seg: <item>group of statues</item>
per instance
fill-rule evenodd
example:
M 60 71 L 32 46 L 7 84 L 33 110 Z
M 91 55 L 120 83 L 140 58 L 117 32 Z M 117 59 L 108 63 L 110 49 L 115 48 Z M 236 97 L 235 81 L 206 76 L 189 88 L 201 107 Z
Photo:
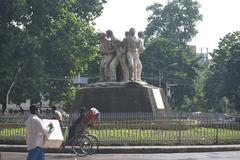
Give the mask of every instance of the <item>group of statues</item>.
M 136 38 L 135 33 L 136 32 L 134 28 L 130 28 L 130 30 L 125 32 L 125 37 L 122 41 L 114 37 L 113 33 L 111 30 L 107 30 L 106 33 L 99 33 L 100 45 L 100 50 L 102 57 L 100 67 L 100 81 L 126 81 L 124 82 L 133 81 L 141 81 L 142 64 L 139 58 L 140 54 L 143 53 L 144 49 L 144 34 L 142 31 L 138 32 L 138 38 Z M 117 67 L 120 63 L 122 75 L 122 79 L 117 79 L 118 72 Z

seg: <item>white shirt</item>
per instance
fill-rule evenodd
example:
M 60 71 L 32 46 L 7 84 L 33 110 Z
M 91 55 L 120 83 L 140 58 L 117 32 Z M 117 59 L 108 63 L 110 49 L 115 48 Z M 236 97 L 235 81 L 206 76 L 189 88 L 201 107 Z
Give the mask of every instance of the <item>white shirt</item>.
M 63 118 L 61 112 L 57 110 L 54 111 L 55 115 L 55 118 L 60 121 L 63 121 Z
M 33 149 L 38 146 L 41 147 L 43 146 L 44 137 L 45 136 L 43 135 L 47 133 L 47 129 L 44 128 L 42 120 L 36 115 L 32 114 L 31 115 L 25 122 L 26 130 L 26 139 L 27 149 L 29 150 Z

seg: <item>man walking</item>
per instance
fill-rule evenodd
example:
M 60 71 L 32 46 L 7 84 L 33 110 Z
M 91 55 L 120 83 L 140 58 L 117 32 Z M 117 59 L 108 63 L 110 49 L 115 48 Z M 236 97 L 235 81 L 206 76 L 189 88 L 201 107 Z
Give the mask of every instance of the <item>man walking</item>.
M 25 122 L 26 130 L 26 141 L 28 152 L 27 160 L 45 160 L 44 149 L 43 151 L 44 136 L 47 135 L 48 131 L 48 129 L 43 126 L 42 118 L 41 120 L 38 116 L 40 113 L 40 109 L 37 105 L 33 104 L 30 107 L 30 112 L 31 114 Z M 53 126 L 51 122 L 48 126 L 51 128 L 49 129 L 53 128 Z

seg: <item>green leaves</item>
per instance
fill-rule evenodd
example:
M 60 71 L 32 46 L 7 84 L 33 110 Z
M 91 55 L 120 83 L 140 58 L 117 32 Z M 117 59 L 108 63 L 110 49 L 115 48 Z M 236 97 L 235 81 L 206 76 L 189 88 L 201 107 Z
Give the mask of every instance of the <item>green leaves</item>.
M 240 98 L 239 89 L 240 84 L 239 82 L 240 74 L 239 70 L 240 66 L 240 32 L 235 32 L 227 34 L 223 37 L 219 43 L 219 48 L 215 50 L 212 54 L 213 60 L 212 58 L 213 63 L 211 67 L 211 71 L 208 78 L 206 88 L 209 97 L 207 97 L 208 103 L 212 104 L 212 106 L 216 106 L 219 105 L 219 101 L 223 98 L 230 100 L 230 109 L 233 110 L 240 110 L 240 105 L 239 96 Z M 224 111 L 224 108 L 218 108 L 218 111 Z M 211 99 L 211 95 L 212 94 L 216 97 Z
M 154 77 L 155 82 L 150 83 L 157 85 L 157 79 L 163 81 L 166 85 L 173 84 L 174 87 L 171 87 L 171 92 L 174 93 L 170 95 L 174 109 L 187 111 L 192 108 L 193 105 L 197 104 L 197 99 L 194 103 L 194 96 L 202 98 L 198 100 L 202 100 L 203 89 L 201 85 L 202 81 L 198 83 L 194 80 L 198 78 L 198 72 L 202 68 L 197 64 L 198 59 L 195 53 L 187 46 L 187 42 L 191 41 L 193 37 L 197 34 L 196 26 L 198 22 L 202 20 L 202 16 L 199 12 L 200 5 L 196 1 L 188 0 L 173 0 L 168 2 L 165 6 L 155 3 L 146 9 L 151 12 L 148 20 L 148 24 L 145 32 L 147 45 L 144 53 L 141 58 L 143 62 L 143 71 L 145 76 Z M 172 66 L 175 62 L 177 65 Z
M 42 95 L 47 95 L 51 101 L 66 101 L 73 98 L 66 95 L 74 95 L 70 79 L 79 71 L 83 72 L 87 70 L 88 63 L 95 59 L 97 54 L 96 41 L 96 34 L 93 25 L 93 20 L 100 15 L 103 8 L 102 5 L 107 1 L 103 0 L 90 0 L 86 1 L 82 0 L 11 0 L 8 1 L 0 1 L 0 38 L 0 53 L 2 58 L 0 64 L 0 79 L 1 83 L 0 92 L 0 103 L 4 104 L 5 97 L 14 76 L 19 63 L 22 65 L 22 70 L 11 92 L 10 100 L 17 103 L 29 98 L 39 101 Z
M 148 11 L 151 11 L 151 15 L 148 19 L 148 25 L 146 29 L 146 36 L 147 38 L 154 37 L 160 37 L 168 39 L 174 42 L 179 45 L 186 44 L 197 34 L 197 30 L 195 28 L 197 24 L 197 22 L 202 20 L 202 16 L 199 12 L 200 5 L 198 3 L 191 0 L 174 0 L 169 2 L 164 7 L 160 4 L 156 3 L 152 5 L 147 8 Z
M 172 103 L 172 107 L 177 107 L 174 109 L 180 109 L 181 105 L 184 105 L 186 98 L 186 96 L 191 97 L 195 96 L 194 85 L 194 81 L 198 74 L 197 71 L 199 69 L 199 65 L 197 63 L 197 59 L 195 54 L 187 47 L 180 47 L 174 43 L 166 39 L 160 38 L 153 38 L 147 42 L 145 52 L 141 55 L 141 59 L 143 66 L 143 77 L 150 83 L 156 86 L 161 85 L 165 89 L 167 84 L 174 84 L 174 87 L 171 88 L 173 94 L 171 95 L 172 100 L 174 100 Z

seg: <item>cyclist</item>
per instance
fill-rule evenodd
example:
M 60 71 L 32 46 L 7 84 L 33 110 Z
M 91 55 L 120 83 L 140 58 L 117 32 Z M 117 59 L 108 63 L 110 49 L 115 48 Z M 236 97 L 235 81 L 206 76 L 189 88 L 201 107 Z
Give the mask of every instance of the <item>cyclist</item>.
M 63 117 L 60 111 L 58 111 L 56 106 L 52 106 L 51 108 L 53 116 L 53 119 L 55 119 L 59 121 L 60 127 L 63 133 L 64 129 L 64 124 Z
M 99 117 L 100 113 L 95 107 L 90 108 L 87 112 L 85 107 L 84 107 L 80 109 L 80 117 L 74 121 L 72 125 L 69 129 L 69 134 L 68 138 L 71 139 L 73 137 L 78 134 L 82 134 L 82 133 L 86 132 L 87 128 L 92 127 L 93 125 Z

